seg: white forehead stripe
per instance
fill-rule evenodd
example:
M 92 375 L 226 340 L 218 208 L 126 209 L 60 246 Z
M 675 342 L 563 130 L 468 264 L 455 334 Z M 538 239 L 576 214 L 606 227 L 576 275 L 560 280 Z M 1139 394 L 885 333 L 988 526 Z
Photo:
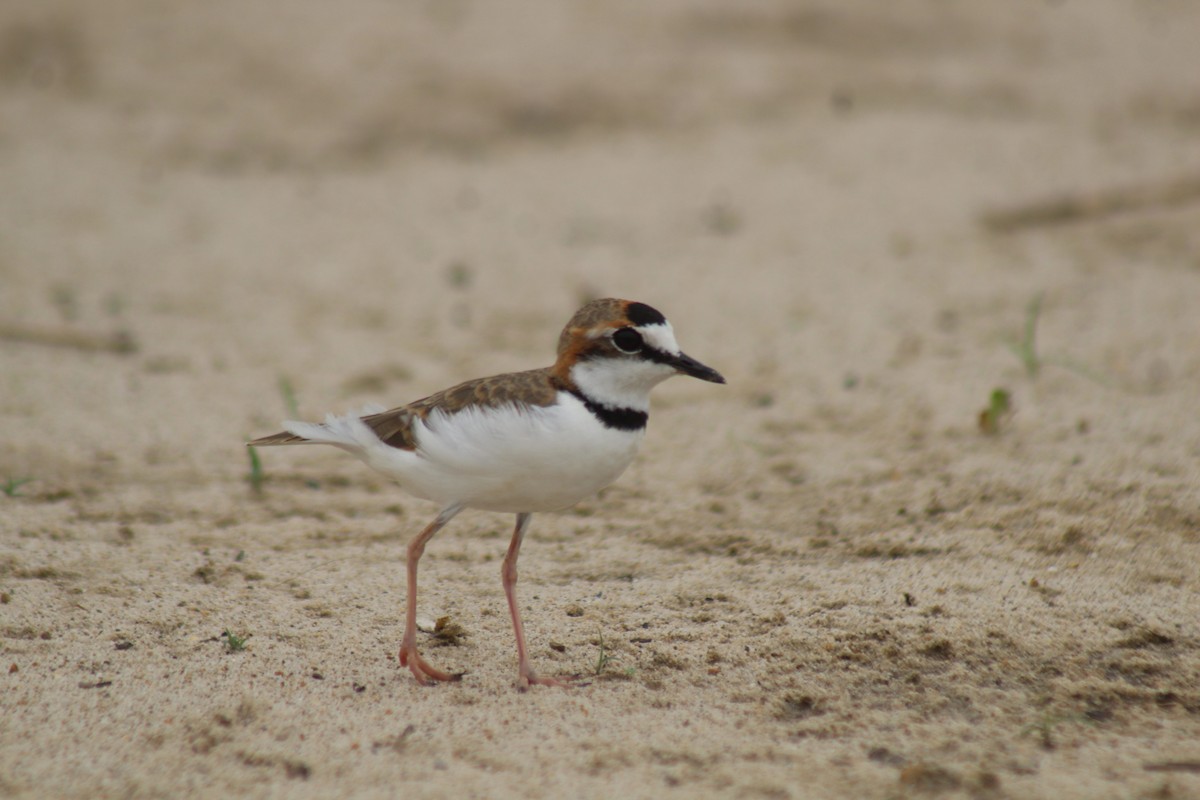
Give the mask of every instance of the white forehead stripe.
M 678 355 L 680 350 L 669 322 L 665 322 L 635 327 L 643 337 L 644 341 L 651 347 L 660 351 L 674 355 Z

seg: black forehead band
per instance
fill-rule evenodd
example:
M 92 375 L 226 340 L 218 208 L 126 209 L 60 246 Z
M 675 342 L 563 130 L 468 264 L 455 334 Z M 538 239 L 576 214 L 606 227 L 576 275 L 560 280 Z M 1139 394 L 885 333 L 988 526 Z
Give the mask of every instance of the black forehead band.
M 658 311 L 652 307 L 643 303 L 637 302 L 632 302 L 628 304 L 626 311 L 626 316 L 629 322 L 635 326 L 642 326 L 666 323 L 666 318 Z

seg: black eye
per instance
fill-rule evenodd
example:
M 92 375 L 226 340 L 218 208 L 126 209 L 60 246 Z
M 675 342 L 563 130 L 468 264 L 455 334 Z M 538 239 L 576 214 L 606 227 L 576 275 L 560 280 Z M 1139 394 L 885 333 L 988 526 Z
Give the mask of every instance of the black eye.
M 627 353 L 635 353 L 640 351 L 643 346 L 643 340 L 641 335 L 633 328 L 626 327 L 619 329 L 613 333 L 612 338 L 613 342 L 618 349 Z

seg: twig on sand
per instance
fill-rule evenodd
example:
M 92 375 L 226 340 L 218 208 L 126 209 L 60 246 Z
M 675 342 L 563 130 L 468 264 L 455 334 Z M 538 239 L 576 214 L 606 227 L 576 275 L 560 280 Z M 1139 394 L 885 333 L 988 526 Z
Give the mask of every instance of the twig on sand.
M 1059 225 L 1147 209 L 1175 207 L 1200 202 L 1200 174 L 1155 183 L 1106 189 L 1090 192 L 1069 193 L 1054 197 L 1038 199 L 988 211 L 981 214 L 980 221 L 986 228 L 999 233 L 1009 233 L 1029 228 Z
M 0 322 L 0 340 L 38 344 L 70 348 L 87 352 L 107 352 L 119 354 L 130 354 L 138 351 L 137 343 L 128 331 L 119 331 L 109 334 L 103 334 L 60 328 L 41 328 Z

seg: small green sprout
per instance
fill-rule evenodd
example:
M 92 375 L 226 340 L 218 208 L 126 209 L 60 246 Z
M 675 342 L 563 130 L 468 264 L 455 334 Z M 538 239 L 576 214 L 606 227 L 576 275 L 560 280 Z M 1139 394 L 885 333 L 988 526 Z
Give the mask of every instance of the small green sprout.
M 251 446 L 247 448 L 250 464 L 250 470 L 247 477 L 253 491 L 257 494 L 261 494 L 262 490 L 262 486 L 265 478 L 260 458 L 257 452 L 257 448 Z
M 1021 731 L 1021 737 L 1035 737 L 1044 750 L 1053 750 L 1057 745 L 1054 735 L 1056 729 L 1065 724 L 1079 724 L 1090 725 L 1095 723 L 1086 714 L 1076 713 L 1059 714 L 1045 713 L 1037 721 L 1026 726 Z
M 10 478 L 0 485 L 0 490 L 9 498 L 22 496 L 18 490 L 22 486 L 33 481 L 33 478 L 26 477 L 24 478 Z
M 229 630 L 224 630 L 221 636 L 225 638 L 225 644 L 228 652 L 233 653 L 245 651 L 247 641 L 252 634 L 240 635 L 236 634 Z
M 1012 412 L 1011 394 L 1005 388 L 996 388 L 991 392 L 988 406 L 979 413 L 979 427 L 984 434 L 991 435 L 997 434 L 1002 423 Z
M 1098 384 L 1107 386 L 1109 382 L 1105 376 L 1066 356 L 1053 354 L 1044 357 L 1038 353 L 1036 340 L 1037 328 L 1041 313 L 1044 295 L 1040 292 L 1031 299 L 1026 308 L 1026 316 L 1023 335 L 1020 340 L 1008 340 L 1006 344 L 1022 363 L 1028 376 L 1035 379 L 1044 365 L 1055 365 L 1069 370 Z
M 293 418 L 299 418 L 298 402 L 295 390 L 289 378 L 286 376 L 281 375 L 278 380 L 278 387 L 288 413 Z
M 1020 341 L 1009 341 L 1008 346 L 1021 361 L 1029 377 L 1036 377 L 1040 370 L 1042 363 L 1036 349 L 1036 330 L 1041 310 L 1044 295 L 1039 292 L 1032 299 L 1027 306 L 1024 334 Z
M 597 660 L 595 666 L 594 673 L 599 676 L 608 666 L 611 661 L 611 657 L 606 648 L 602 630 L 599 635 L 599 651 Z

